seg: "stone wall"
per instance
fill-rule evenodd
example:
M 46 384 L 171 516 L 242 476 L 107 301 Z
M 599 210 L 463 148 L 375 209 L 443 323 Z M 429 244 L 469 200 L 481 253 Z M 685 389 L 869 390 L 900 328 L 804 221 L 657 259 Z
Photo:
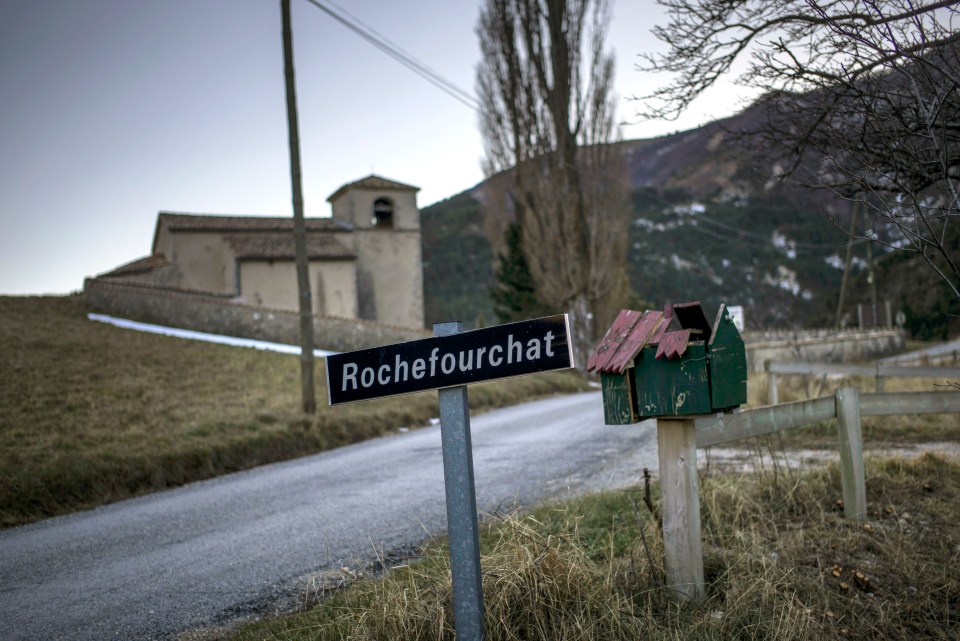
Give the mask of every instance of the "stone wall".
M 187 290 L 102 277 L 85 280 L 84 299 L 97 311 L 127 319 L 205 332 L 291 344 L 299 343 L 299 316 L 298 312 L 263 308 L 239 302 L 231 295 Z M 762 332 L 748 331 L 743 334 L 750 372 L 763 372 L 765 361 L 853 362 L 874 359 L 903 349 L 904 334 L 895 328 L 869 330 L 829 330 Z M 368 321 L 325 316 L 314 316 L 316 348 L 338 351 L 349 351 L 429 337 L 431 333 L 425 329 L 407 328 Z
M 298 312 L 264 308 L 237 302 L 233 296 L 208 292 L 194 291 L 101 277 L 85 279 L 83 298 L 96 311 L 127 319 L 204 332 L 290 344 L 299 344 L 299 316 Z M 349 351 L 429 337 L 431 333 L 424 329 L 399 327 L 375 322 L 324 316 L 314 316 L 315 347 L 335 351 Z
M 866 330 L 808 330 L 769 332 L 747 331 L 742 335 L 745 343 L 749 372 L 763 372 L 765 361 L 842 362 L 853 362 L 870 360 L 902 350 L 904 346 L 904 333 L 892 327 Z

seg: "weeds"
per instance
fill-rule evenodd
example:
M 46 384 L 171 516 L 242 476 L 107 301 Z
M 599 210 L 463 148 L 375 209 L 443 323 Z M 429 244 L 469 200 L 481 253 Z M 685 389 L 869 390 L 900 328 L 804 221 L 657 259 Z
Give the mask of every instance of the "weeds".
M 494 515 L 481 541 L 488 640 L 724 640 L 805 641 L 809 639 L 953 639 L 960 633 L 960 462 L 926 454 L 914 460 L 867 459 L 869 522 L 855 523 L 842 519 L 838 471 L 833 467 L 793 474 L 706 474 L 702 482 L 701 499 L 707 593 L 704 603 L 683 605 L 675 601 L 661 584 L 662 567 L 648 567 L 662 558 L 662 541 L 654 518 L 642 505 L 643 488 L 582 498 L 538 509 L 530 514 Z M 393 570 L 381 579 L 365 579 L 300 615 L 256 623 L 234 633 L 236 641 L 358 639 L 453 640 L 449 563 L 442 544 L 427 548 L 423 561 Z

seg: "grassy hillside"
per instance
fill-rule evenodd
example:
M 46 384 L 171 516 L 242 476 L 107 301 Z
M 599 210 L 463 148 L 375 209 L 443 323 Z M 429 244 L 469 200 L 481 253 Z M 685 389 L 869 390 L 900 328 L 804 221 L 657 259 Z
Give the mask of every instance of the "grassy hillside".
M 299 411 L 299 360 L 294 356 L 203 343 L 134 332 L 87 320 L 84 304 L 75 297 L 0 298 L 0 338 L 3 360 L 0 370 L 0 526 L 6 527 L 273 461 L 283 460 L 388 433 L 402 426 L 418 427 L 438 414 L 436 393 L 425 393 L 337 407 L 322 406 L 314 419 L 306 420 Z M 582 389 L 583 381 L 572 374 L 558 373 L 471 386 L 471 406 L 476 410 L 517 402 L 532 396 Z M 322 360 L 317 366 L 318 399 L 326 398 Z

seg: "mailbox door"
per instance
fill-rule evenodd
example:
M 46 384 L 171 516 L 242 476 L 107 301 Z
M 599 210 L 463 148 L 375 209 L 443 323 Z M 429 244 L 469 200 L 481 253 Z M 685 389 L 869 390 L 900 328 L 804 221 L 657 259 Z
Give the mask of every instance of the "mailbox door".
M 655 358 L 656 347 L 645 347 L 635 359 L 634 378 L 637 397 L 637 410 L 641 419 L 662 416 L 709 414 L 711 410 L 710 390 L 705 346 L 704 342 L 691 342 L 682 357 L 671 360 Z
M 634 382 L 629 368 L 624 374 L 604 373 L 600 374 L 604 412 L 604 420 L 606 425 L 619 425 L 632 424 L 639 421 L 636 407 L 637 403 Z
M 733 408 L 747 402 L 747 367 L 744 343 L 732 320 L 724 313 L 717 323 L 710 345 L 710 383 L 712 408 L 714 412 Z

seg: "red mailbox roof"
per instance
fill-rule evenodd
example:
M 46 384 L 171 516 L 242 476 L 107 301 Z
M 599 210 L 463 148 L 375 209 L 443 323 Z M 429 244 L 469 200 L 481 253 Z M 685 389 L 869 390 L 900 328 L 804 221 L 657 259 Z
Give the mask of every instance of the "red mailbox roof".
M 658 346 L 656 358 L 664 357 L 668 359 L 678 358 L 684 354 L 691 338 L 695 336 L 699 340 L 709 340 L 711 328 L 698 301 L 666 306 L 664 311 L 646 311 L 622 310 L 588 361 L 587 371 L 622 374 L 632 362 L 638 353 L 647 345 Z M 668 331 L 669 325 L 675 317 L 682 329 Z

